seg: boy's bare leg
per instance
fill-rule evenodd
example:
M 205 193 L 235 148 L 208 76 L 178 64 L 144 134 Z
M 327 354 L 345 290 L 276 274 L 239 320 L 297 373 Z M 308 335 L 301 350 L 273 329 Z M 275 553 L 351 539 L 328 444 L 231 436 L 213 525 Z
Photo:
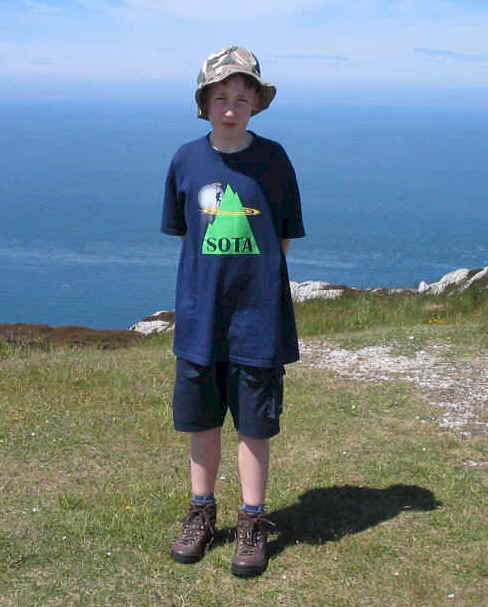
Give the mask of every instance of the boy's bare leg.
M 181 563 L 193 563 L 198 561 L 204 556 L 205 552 L 215 539 L 216 505 L 213 495 L 216 477 L 220 459 L 220 427 L 209 430 L 192 433 L 191 438 L 191 476 L 193 497 L 188 513 L 182 522 L 182 533 L 171 546 L 171 559 Z M 202 502 L 196 499 L 202 497 Z
M 243 502 L 249 506 L 256 506 L 265 504 L 269 459 L 269 439 L 253 439 L 239 433 L 238 456 L 238 465 L 241 482 Z
M 220 427 L 212 428 L 213 429 L 192 433 L 191 440 L 191 471 L 192 491 L 194 495 L 211 495 L 214 491 L 216 478 L 220 461 L 221 446 L 220 433 Z
M 261 573 L 265 570 L 268 562 L 267 543 L 267 534 L 274 529 L 274 525 L 264 517 L 264 507 L 268 474 L 269 454 L 269 439 L 255 439 L 239 434 L 238 461 L 244 504 L 238 514 L 236 530 L 236 546 L 231 568 L 233 574 L 240 577 L 252 577 Z

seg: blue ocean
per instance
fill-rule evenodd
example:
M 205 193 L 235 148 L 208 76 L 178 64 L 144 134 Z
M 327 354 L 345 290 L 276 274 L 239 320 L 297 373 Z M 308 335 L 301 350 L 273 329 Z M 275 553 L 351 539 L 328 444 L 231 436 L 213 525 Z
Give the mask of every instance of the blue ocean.
M 139 102 L 125 103 L 58 103 L 4 104 L 0 106 L 0 273 L 0 323 L 21 322 L 119 329 L 157 310 L 173 308 L 179 241 L 159 233 L 162 189 L 168 164 L 179 144 L 208 132 L 208 124 L 195 119 L 193 107 Z M 307 238 L 291 242 L 289 269 L 292 280 L 316 279 L 358 287 L 416 287 L 420 280 L 434 281 L 455 268 L 488 266 L 488 115 L 483 110 L 345 105 L 315 102 L 306 107 L 290 102 L 254 118 L 250 128 L 283 144 L 295 166 L 300 187 Z

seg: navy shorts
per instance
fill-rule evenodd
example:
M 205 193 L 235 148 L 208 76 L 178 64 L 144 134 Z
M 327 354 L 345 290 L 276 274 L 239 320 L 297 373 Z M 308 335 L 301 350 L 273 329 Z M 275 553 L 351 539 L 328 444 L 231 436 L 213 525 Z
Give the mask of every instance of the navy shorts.
M 236 430 L 246 436 L 259 439 L 269 438 L 279 433 L 279 419 L 282 411 L 284 370 L 282 366 L 269 368 L 244 366 L 230 362 L 217 362 L 210 366 L 203 366 L 178 358 L 176 362 L 176 374 L 173 404 L 174 429 L 185 432 L 197 432 L 223 426 L 227 408 L 230 408 Z

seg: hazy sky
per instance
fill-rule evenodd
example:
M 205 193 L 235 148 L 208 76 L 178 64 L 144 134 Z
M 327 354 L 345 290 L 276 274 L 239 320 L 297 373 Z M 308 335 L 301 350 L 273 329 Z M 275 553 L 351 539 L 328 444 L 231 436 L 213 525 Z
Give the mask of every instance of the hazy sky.
M 407 85 L 471 89 L 488 88 L 488 1 L 484 0 L 246 0 L 239 2 L 216 0 L 0 0 L 0 81 L 14 88 L 40 82 L 136 85 L 171 81 L 193 86 L 200 64 L 209 53 L 232 44 L 250 47 L 260 58 L 264 77 L 275 83 L 320 89 L 362 86 L 398 87 Z

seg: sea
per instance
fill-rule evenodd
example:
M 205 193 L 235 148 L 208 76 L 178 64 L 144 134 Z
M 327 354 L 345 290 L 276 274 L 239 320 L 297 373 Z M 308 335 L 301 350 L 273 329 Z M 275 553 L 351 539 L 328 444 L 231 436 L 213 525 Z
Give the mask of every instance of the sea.
M 208 133 L 208 123 L 195 118 L 194 108 L 187 105 L 136 101 L 118 103 L 61 101 L 0 103 L 0 323 L 36 323 L 54 326 L 79 325 L 93 328 L 122 329 L 158 310 L 173 309 L 179 240 L 159 233 L 164 179 L 171 157 L 181 143 Z M 288 259 L 290 278 L 295 281 L 320 280 L 357 287 L 416 287 L 421 280 L 432 282 L 458 267 L 479 268 L 488 265 L 488 113 L 481 109 L 437 107 L 394 107 L 356 103 L 341 104 L 316 101 L 308 104 L 284 103 L 252 119 L 250 128 L 283 144 L 295 167 L 301 192 L 306 238 L 292 241 Z

